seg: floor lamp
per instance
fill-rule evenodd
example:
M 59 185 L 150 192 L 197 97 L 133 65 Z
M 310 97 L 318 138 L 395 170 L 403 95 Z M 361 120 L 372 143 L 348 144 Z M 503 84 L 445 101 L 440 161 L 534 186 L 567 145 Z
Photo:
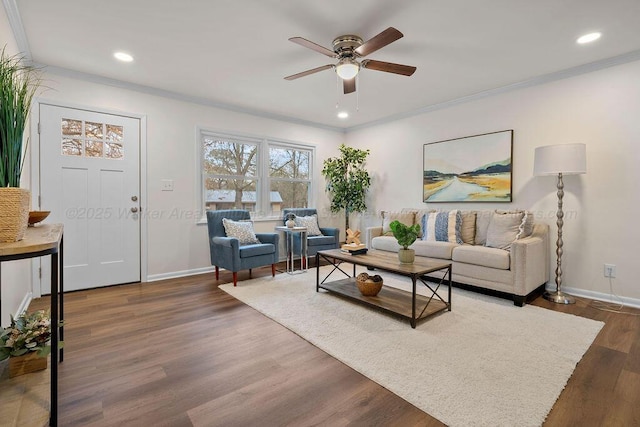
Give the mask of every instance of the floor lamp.
M 562 208 L 563 206 L 562 201 L 564 193 L 563 175 L 583 174 L 586 173 L 586 148 L 585 144 L 577 144 L 568 144 L 544 146 L 535 148 L 534 167 L 534 175 L 538 176 L 551 175 L 557 175 L 557 195 L 558 199 L 557 218 L 557 224 L 558 234 L 556 246 L 557 264 L 555 272 L 556 291 L 552 292 L 546 291 L 543 296 L 550 301 L 561 304 L 570 304 L 575 303 L 575 299 L 561 291 L 562 279 L 562 268 L 561 264 L 563 249 L 562 231 L 564 214 Z

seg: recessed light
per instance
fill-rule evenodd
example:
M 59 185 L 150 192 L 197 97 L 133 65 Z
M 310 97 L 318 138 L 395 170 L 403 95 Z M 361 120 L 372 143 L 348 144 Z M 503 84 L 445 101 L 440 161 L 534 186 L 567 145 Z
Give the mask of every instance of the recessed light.
M 592 42 L 600 38 L 602 33 L 598 32 L 593 32 L 595 33 L 591 33 L 581 36 L 575 41 L 579 44 L 584 44 Z
M 349 117 L 349 114 L 347 112 L 343 111 L 337 114 L 337 117 L 341 119 L 345 119 Z
M 114 57 L 120 61 L 125 62 L 131 62 L 133 61 L 133 57 L 131 55 L 124 52 L 115 52 L 114 55 Z

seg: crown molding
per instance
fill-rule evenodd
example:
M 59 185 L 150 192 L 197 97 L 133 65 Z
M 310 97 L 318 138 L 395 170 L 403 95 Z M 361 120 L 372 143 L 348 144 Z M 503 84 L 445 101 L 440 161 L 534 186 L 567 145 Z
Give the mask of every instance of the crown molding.
M 7 15 L 7 17 L 19 50 L 27 61 L 32 61 L 31 53 L 27 37 L 22 22 L 17 5 L 15 0 L 3 0 L 3 4 Z
M 423 107 L 406 112 L 390 115 L 381 119 L 346 128 L 345 133 L 363 129 L 419 115 L 465 103 L 520 89 L 531 87 L 588 73 L 618 65 L 640 60 L 640 50 L 635 50 L 628 53 L 551 73 L 501 87 L 491 89 L 448 101 Z

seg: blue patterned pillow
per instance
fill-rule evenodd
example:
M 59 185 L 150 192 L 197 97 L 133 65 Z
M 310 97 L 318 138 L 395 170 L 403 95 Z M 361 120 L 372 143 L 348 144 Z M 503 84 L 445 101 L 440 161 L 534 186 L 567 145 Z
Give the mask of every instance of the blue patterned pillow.
M 423 216 L 422 221 L 423 236 L 421 240 L 428 241 L 438 241 L 462 244 L 461 230 L 462 216 L 460 210 L 451 210 L 453 211 L 435 212 L 431 212 Z

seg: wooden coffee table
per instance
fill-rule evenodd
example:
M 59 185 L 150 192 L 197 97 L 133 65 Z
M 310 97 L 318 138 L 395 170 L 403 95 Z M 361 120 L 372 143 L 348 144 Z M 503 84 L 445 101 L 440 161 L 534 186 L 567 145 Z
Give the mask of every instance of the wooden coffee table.
M 359 255 L 344 254 L 340 249 L 317 251 L 316 258 L 316 291 L 323 289 L 351 300 L 409 320 L 412 328 L 416 327 L 417 321 L 424 319 L 444 311 L 451 311 L 451 263 L 417 258 L 413 264 L 400 264 L 397 255 L 383 251 L 368 250 L 367 254 Z M 383 286 L 377 296 L 362 296 L 356 285 L 356 265 L 373 268 L 412 278 L 412 292 L 404 291 L 393 287 Z M 329 262 L 333 267 L 332 271 L 321 281 L 320 276 L 320 258 Z M 416 294 L 417 282 L 423 283 L 432 295 L 428 296 Z M 329 277 L 336 271 L 342 272 L 347 278 L 328 282 Z M 438 292 L 442 284 L 448 285 L 448 296 L 446 301 Z M 341 263 L 348 263 L 353 264 L 353 271 L 351 275 L 341 268 Z M 435 279 L 427 278 L 426 274 L 442 271 L 442 279 Z

